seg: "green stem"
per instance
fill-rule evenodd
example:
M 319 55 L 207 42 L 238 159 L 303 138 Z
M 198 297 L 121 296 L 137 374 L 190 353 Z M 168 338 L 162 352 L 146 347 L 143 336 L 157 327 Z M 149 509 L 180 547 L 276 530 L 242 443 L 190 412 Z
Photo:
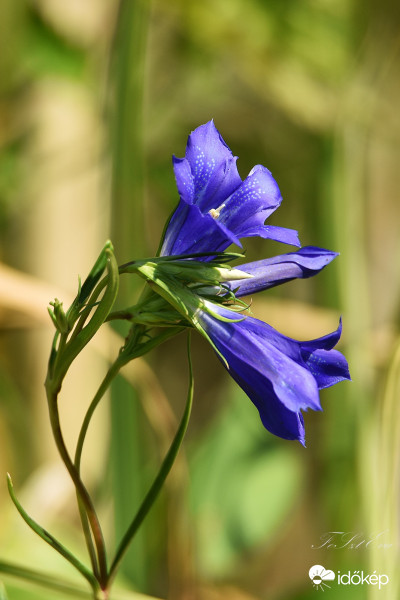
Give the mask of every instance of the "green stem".
M 190 379 L 187 400 L 184 412 L 179 427 L 169 450 L 153 483 L 143 501 L 139 509 L 119 545 L 113 562 L 110 569 L 108 582 L 111 582 L 126 551 L 133 538 L 155 501 L 175 460 L 184 437 L 189 421 L 193 399 L 193 375 L 190 351 L 190 331 L 188 337 L 188 352 L 189 374 Z
M 65 444 L 62 433 L 59 419 L 59 415 L 57 403 L 57 396 L 53 395 L 48 398 L 50 420 L 54 437 L 58 451 L 66 467 L 75 486 L 77 494 L 85 509 L 90 525 L 97 551 L 99 570 L 99 582 L 102 588 L 105 588 L 107 577 L 107 566 L 105 544 L 100 524 L 90 496 L 80 477 L 80 476 L 72 461 Z M 91 538 L 87 538 L 87 532 L 84 531 L 86 539 L 88 545 L 92 543 Z
M 80 317 L 75 330 L 68 341 L 69 332 L 62 334 L 59 339 L 58 347 L 53 343 L 45 385 L 48 402 L 50 421 L 57 448 L 75 486 L 78 499 L 78 505 L 84 534 L 94 574 L 103 589 L 105 585 L 107 576 L 107 566 L 105 545 L 100 525 L 91 499 L 69 454 L 64 441 L 61 429 L 58 406 L 58 395 L 64 378 L 72 362 L 95 334 L 107 317 L 117 296 L 119 280 L 118 267 L 111 244 L 107 243 L 103 251 L 79 293 L 76 300 L 67 312 L 72 322 L 79 316 L 75 312 L 80 310 L 79 301 L 85 302 L 95 284 L 96 286 L 86 307 Z M 83 327 L 100 293 L 105 286 L 105 292 L 88 324 Z M 96 285 L 97 280 L 102 275 L 104 268 L 108 269 L 106 277 Z M 57 332 L 55 339 L 59 337 Z M 95 546 L 97 553 L 95 557 Z
M 94 397 L 86 413 L 79 435 L 75 455 L 74 464 L 79 475 L 80 469 L 83 446 L 90 422 L 95 410 L 111 383 L 125 363 L 123 360 L 117 359 L 110 367 Z
M 76 497 L 77 495 L 78 508 L 80 516 L 82 528 L 85 539 L 86 545 L 90 559 L 94 575 L 99 582 L 100 578 L 100 573 L 98 568 L 96 552 L 87 515 L 82 501 L 77 492 Z
M 121 368 L 121 364 L 117 360 L 109 369 L 98 390 L 90 405 L 83 422 L 79 435 L 75 453 L 74 464 L 77 472 L 80 477 L 81 456 L 86 435 L 91 419 L 96 408 L 110 384 Z M 78 504 L 82 527 L 91 561 L 94 572 L 98 574 L 97 563 L 88 518 L 82 500 L 77 492 Z
M 80 472 L 81 458 L 85 439 L 89 425 L 96 408 L 110 385 L 121 369 L 125 365 L 132 360 L 147 353 L 155 347 L 161 344 L 172 337 L 183 331 L 183 327 L 170 327 L 168 330 L 144 343 L 138 348 L 134 348 L 134 343 L 124 350 L 121 353 L 117 359 L 110 367 L 98 389 L 87 411 L 79 435 L 75 455 L 74 465 L 79 475 Z M 138 336 L 133 336 L 135 342 Z

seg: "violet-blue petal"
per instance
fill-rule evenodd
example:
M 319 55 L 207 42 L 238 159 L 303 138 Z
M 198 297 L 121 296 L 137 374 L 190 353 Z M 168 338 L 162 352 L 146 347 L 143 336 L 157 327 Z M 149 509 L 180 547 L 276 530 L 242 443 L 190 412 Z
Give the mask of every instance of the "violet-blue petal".
M 258 372 L 253 373 L 253 377 L 251 376 L 252 370 L 251 366 L 245 369 L 239 359 L 232 353 L 228 350 L 223 354 L 229 363 L 229 372 L 233 378 L 248 396 L 258 410 L 262 422 L 265 428 L 271 433 L 284 439 L 293 440 L 299 440 L 304 446 L 305 440 L 304 422 L 300 411 L 293 411 L 288 409 L 281 401 L 277 395 L 270 380 L 265 377 L 260 382 L 260 377 Z
M 234 193 L 226 199 L 221 208 L 218 220 L 235 233 L 240 238 L 245 237 L 260 236 L 265 238 L 277 236 L 279 230 L 264 225 L 265 220 L 273 213 L 280 204 L 282 200 L 279 188 L 270 171 L 261 165 L 257 165 L 253 168 L 248 176 Z M 300 246 L 296 233 L 291 230 L 285 231 L 292 231 L 293 236 L 290 242 Z
M 211 217 L 208 213 L 203 214 L 196 204 L 188 204 L 181 199 L 172 217 L 166 230 L 160 254 L 163 256 L 169 256 L 203 252 L 222 251 L 232 244 L 240 245 L 240 241 L 231 231 Z
M 241 322 L 229 323 L 221 321 L 205 313 L 197 317 L 205 324 L 205 329 L 219 350 L 225 357 L 229 365 L 230 371 L 236 371 L 236 376 L 251 383 L 251 388 L 262 397 L 269 393 L 271 385 L 275 394 L 283 405 L 290 410 L 297 412 L 301 409 L 306 410 L 310 408 L 317 410 L 321 410 L 316 380 L 304 365 L 301 355 L 299 343 L 284 336 L 263 322 L 251 317 L 245 317 Z M 218 306 L 216 310 L 222 316 L 226 318 L 237 318 L 233 312 Z
M 316 379 L 319 389 L 329 387 L 345 379 L 351 379 L 347 362 L 344 356 L 338 351 L 333 349 L 339 340 L 342 330 L 342 320 L 340 319 L 337 330 L 327 335 L 317 339 L 305 342 L 301 342 L 301 353 L 304 361 Z
M 179 204 L 167 228 L 161 251 L 162 255 L 223 251 L 233 242 L 241 247 L 240 238 L 257 236 L 299 246 L 298 234 L 295 230 L 268 225 L 264 225 L 265 220 L 281 204 L 281 195 L 277 184 L 269 170 L 260 165 L 255 166 L 243 183 L 236 168 L 236 159 L 211 121 L 195 129 L 189 136 L 184 159 L 173 157 L 173 165 L 180 198 Z M 205 219 L 201 219 L 198 212 L 189 210 L 188 206 L 196 206 Z M 188 221 L 194 216 L 193 223 Z M 179 227 L 185 229 L 179 233 Z M 215 220 L 214 225 L 209 217 Z
M 188 204 L 193 204 L 194 198 L 194 179 L 191 170 L 190 164 L 186 158 L 177 158 L 173 155 L 173 165 L 177 187 L 179 195 L 182 200 Z
M 319 349 L 311 352 L 302 350 L 302 355 L 303 359 L 315 378 L 319 389 L 327 388 L 345 379 L 350 379 L 350 375 L 347 362 L 343 354 L 336 350 L 333 349 L 329 350 Z
M 250 263 L 239 265 L 235 268 L 245 272 L 253 276 L 253 278 L 234 281 L 228 283 L 230 289 L 237 291 L 235 293 L 238 297 L 259 292 L 264 290 L 297 278 L 307 278 L 317 274 L 339 254 L 334 252 L 320 248 L 309 246 L 301 248 L 297 251 Z
M 293 440 L 297 440 L 305 447 L 305 431 L 303 415 L 299 412 L 293 412 L 288 410 L 281 404 L 276 402 L 276 396 L 273 395 L 271 404 L 266 403 L 264 398 L 258 407 L 261 420 L 266 429 L 273 434 L 284 439 Z
M 249 228 L 245 237 L 250 237 L 257 236 L 261 237 L 265 239 L 269 239 L 289 245 L 300 247 L 301 245 L 298 234 L 297 230 L 277 226 L 265 225 L 258 228 L 258 233 L 254 232 Z
M 212 120 L 196 129 L 189 135 L 185 156 L 187 162 L 190 167 L 193 185 L 192 203 L 197 204 L 202 212 L 208 212 L 211 208 L 216 208 L 240 186 L 242 182 L 237 170 L 236 163 L 237 157 L 234 157 Z M 182 181 L 182 165 L 175 160 L 173 165 L 179 188 L 178 180 Z M 185 173 L 183 178 L 187 179 Z
M 333 349 L 339 341 L 342 331 L 342 319 L 339 320 L 338 328 L 333 332 L 319 338 L 308 341 L 298 341 L 291 338 L 280 333 L 268 324 L 264 323 L 252 318 L 247 318 L 247 327 L 253 336 L 257 335 L 263 338 L 285 353 L 289 358 L 308 368 L 316 380 L 319 389 L 331 386 L 340 381 L 351 379 L 346 358 L 338 351 Z M 263 323 L 261 328 L 258 323 Z
M 318 349 L 330 350 L 337 344 L 341 336 L 342 330 L 342 320 L 340 317 L 338 328 L 334 332 L 313 340 L 301 342 L 303 350 L 311 352 Z
M 269 325 L 251 317 L 247 317 L 238 322 L 219 321 L 215 316 L 204 311 L 198 315 L 200 322 L 220 353 L 229 364 L 229 373 L 246 393 L 258 409 L 264 426 L 274 434 L 287 439 L 297 439 L 304 444 L 304 427 L 300 411 L 309 409 L 320 410 L 319 389 L 349 378 L 346 359 L 337 350 L 326 350 L 323 346 L 331 343 L 338 332 L 310 342 L 300 342 L 282 335 Z M 224 318 L 237 318 L 233 312 L 217 305 L 206 302 L 212 310 Z

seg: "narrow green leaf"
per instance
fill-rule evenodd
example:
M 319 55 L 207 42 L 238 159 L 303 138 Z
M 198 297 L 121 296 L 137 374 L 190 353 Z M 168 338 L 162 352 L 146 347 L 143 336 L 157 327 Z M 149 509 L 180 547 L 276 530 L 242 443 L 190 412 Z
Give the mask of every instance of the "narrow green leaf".
M 130 269 L 136 270 L 140 266 L 148 262 L 152 262 L 158 264 L 177 261 L 180 260 L 193 260 L 201 258 L 211 258 L 213 259 L 207 262 L 202 262 L 203 266 L 218 263 L 224 263 L 241 258 L 245 258 L 245 254 L 241 253 L 227 252 L 201 252 L 203 253 L 198 253 L 178 255 L 149 257 L 144 259 L 131 261 L 120 266 L 120 273 L 130 272 Z
M 64 593 L 76 598 L 81 598 L 88 599 L 93 598 L 93 594 L 74 585 L 68 582 L 60 580 L 58 576 L 56 577 L 2 561 L 0 561 L 0 572 L 4 574 L 22 579 L 49 589 Z M 0 600 L 7 600 L 7 596 L 1 593 L 6 591 L 0 586 Z
M 79 304 L 83 304 L 87 300 L 97 284 L 105 270 L 106 269 L 109 251 L 113 252 L 113 247 L 111 241 L 108 240 L 105 244 L 99 256 L 86 279 L 83 284 L 79 281 L 79 288 L 77 297 Z
M 96 580 L 92 573 L 68 550 L 52 535 L 48 532 L 29 516 L 19 502 L 14 492 L 11 476 L 7 472 L 7 480 L 8 490 L 11 498 L 18 511 L 26 523 L 33 531 L 76 568 L 90 584 L 93 589 L 97 589 L 98 585 Z
M 194 382 L 190 349 L 190 344 L 191 336 L 189 331 L 188 340 L 189 385 L 187 399 L 184 411 L 179 427 L 172 443 L 159 471 L 141 505 L 119 545 L 109 573 L 110 581 L 115 576 L 120 562 L 139 528 L 158 496 L 167 477 L 173 465 L 185 435 L 190 417 L 193 400 Z

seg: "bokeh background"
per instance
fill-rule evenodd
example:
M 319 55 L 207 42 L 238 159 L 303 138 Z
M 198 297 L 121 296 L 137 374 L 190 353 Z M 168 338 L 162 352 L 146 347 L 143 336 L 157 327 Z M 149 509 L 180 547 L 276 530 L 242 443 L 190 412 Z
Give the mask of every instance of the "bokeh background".
M 254 298 L 251 311 L 287 335 L 308 340 L 334 330 L 341 314 L 345 329 L 340 347 L 348 358 L 353 380 L 322 392 L 323 413 L 306 414 L 307 447 L 275 438 L 263 429 L 253 406 L 231 381 L 205 342 L 194 339 L 195 405 L 184 449 L 164 491 L 125 560 L 114 597 L 131 589 L 162 598 L 212 600 L 307 600 L 315 595 L 307 570 L 316 563 L 340 572 L 358 570 L 389 574 L 391 583 L 379 591 L 374 586 L 331 587 L 330 597 L 398 599 L 400 411 L 399 407 L 400 179 L 400 4 L 392 0 L 215 0 L 192 1 L 86 0 L 1 0 L 0 9 L 0 473 L 11 472 L 19 496 L 27 511 L 86 560 L 72 490 L 51 438 L 43 386 L 53 330 L 45 308 L 56 295 L 67 304 L 76 292 L 78 273 L 84 278 L 107 238 L 112 238 L 119 263 L 155 253 L 165 221 L 177 200 L 170 155 L 183 156 L 188 132 L 212 118 L 238 159 L 242 178 L 259 162 L 273 171 L 285 201 L 269 222 L 299 230 L 303 245 L 318 245 L 340 252 L 340 257 L 315 279 L 292 282 Z M 184 340 L 178 338 L 126 371 L 94 419 L 84 461 L 84 473 L 103 520 L 110 549 L 115 546 L 157 468 L 183 408 L 188 384 Z M 60 401 L 66 441 L 73 447 L 82 417 L 111 356 L 119 345 L 111 330 L 84 352 L 66 380 Z M 25 526 L 10 503 L 3 476 L 0 485 L 0 558 L 76 581 L 76 574 Z M 56 594 L 1 575 L 10 600 L 57 598 Z M 287 251 L 271 241 L 246 240 L 247 257 L 255 259 Z M 328 531 L 345 532 L 354 544 L 330 549 L 320 540 Z M 131 299 L 140 288 L 126 281 L 121 298 Z

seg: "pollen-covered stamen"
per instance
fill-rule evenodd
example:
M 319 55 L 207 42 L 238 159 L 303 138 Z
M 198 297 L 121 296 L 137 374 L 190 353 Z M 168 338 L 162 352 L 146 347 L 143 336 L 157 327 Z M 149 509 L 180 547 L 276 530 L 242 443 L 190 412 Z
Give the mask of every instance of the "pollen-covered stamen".
M 218 208 L 209 210 L 209 214 L 215 219 L 219 218 L 221 210 L 225 207 L 225 203 L 222 203 Z

